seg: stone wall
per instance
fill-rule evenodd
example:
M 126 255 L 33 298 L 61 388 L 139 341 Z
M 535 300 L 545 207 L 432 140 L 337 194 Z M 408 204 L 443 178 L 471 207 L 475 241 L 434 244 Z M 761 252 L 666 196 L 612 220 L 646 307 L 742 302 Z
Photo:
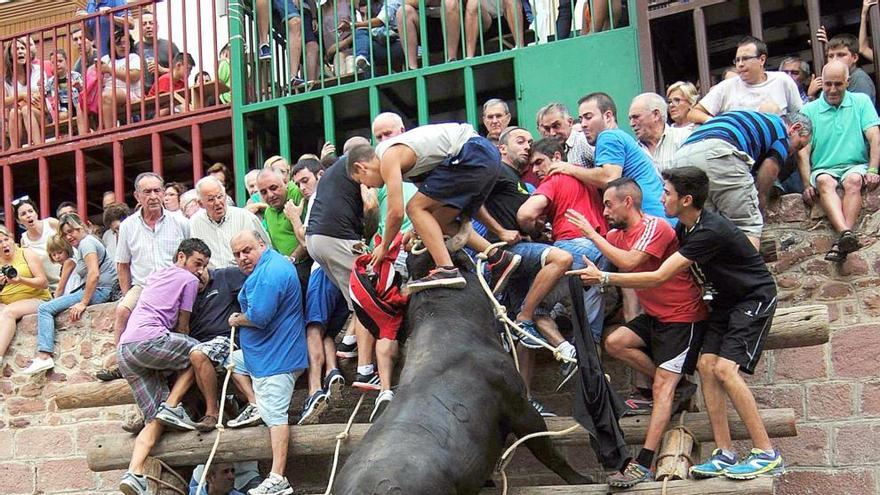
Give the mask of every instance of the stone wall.
M 855 495 L 880 493 L 880 261 L 877 237 L 880 226 L 880 194 L 870 194 L 859 229 L 865 247 L 838 267 L 822 259 L 834 239 L 818 209 L 809 212 L 798 196 L 784 196 L 770 211 L 768 232 L 777 240 L 778 260 L 772 265 L 780 288 L 781 305 L 828 304 L 832 325 L 832 341 L 822 346 L 766 352 L 754 377 L 750 378 L 760 407 L 793 407 L 798 417 L 799 437 L 777 440 L 791 469 L 778 483 L 778 493 L 804 495 L 848 494 Z M 122 472 L 91 473 L 85 464 L 84 453 L 89 436 L 118 430 L 124 406 L 59 412 L 50 398 L 63 385 L 92 380 L 93 373 L 101 367 L 101 358 L 111 352 L 113 304 L 90 307 L 82 321 L 71 325 L 64 314 L 59 317 L 59 358 L 54 372 L 36 377 L 24 377 L 17 372 L 27 366 L 36 346 L 35 317 L 23 319 L 2 368 L 0 379 L 0 488 L 1 493 L 101 493 L 114 491 Z M 566 395 L 552 393 L 556 366 L 550 360 L 541 358 L 535 384 L 536 396 L 558 414 L 571 414 Z M 558 479 L 522 450 L 508 472 L 513 483 L 558 483 Z M 291 479 L 321 491 L 328 467 L 325 460 L 310 460 L 311 476 L 305 474 L 301 463 Z M 585 449 L 571 449 L 568 456 L 580 469 L 593 469 L 592 454 Z M 332 411 L 326 420 L 340 423 L 346 420 L 354 400 L 346 400 L 342 410 Z M 617 388 L 626 374 L 615 362 L 607 366 Z M 303 402 L 298 395 L 294 401 L 297 406 Z

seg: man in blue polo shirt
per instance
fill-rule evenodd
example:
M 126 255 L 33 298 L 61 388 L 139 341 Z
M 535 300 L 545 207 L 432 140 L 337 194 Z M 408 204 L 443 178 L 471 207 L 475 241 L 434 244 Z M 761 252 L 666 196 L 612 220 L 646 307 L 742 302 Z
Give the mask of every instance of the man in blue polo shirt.
M 763 223 L 762 208 L 766 201 L 782 166 L 790 154 L 796 152 L 809 143 L 812 130 L 811 120 L 798 111 L 781 116 L 748 110 L 726 112 L 710 120 L 695 130 L 674 155 L 671 168 L 694 166 L 706 172 L 709 179 L 709 189 L 706 209 L 720 213 L 743 231 L 755 247 L 759 249 Z
M 863 186 L 872 191 L 880 182 L 877 165 L 880 160 L 880 120 L 871 100 L 867 95 L 848 91 L 849 71 L 848 66 L 839 61 L 831 61 L 822 70 L 822 97 L 804 106 L 802 112 L 812 120 L 814 127 L 812 142 L 801 150 L 799 163 L 804 184 L 804 200 L 811 204 L 818 194 L 818 199 L 830 222 L 840 236 L 825 257 L 829 262 L 844 262 L 847 254 L 860 248 L 859 241 L 853 230 L 858 219 L 862 202 L 861 193 Z M 838 194 L 838 186 L 843 189 L 844 195 L 842 201 Z
M 616 105 L 607 93 L 595 92 L 582 97 L 578 102 L 578 110 L 583 130 L 588 142 L 595 147 L 595 168 L 584 168 L 561 162 L 553 165 L 550 170 L 550 175 L 561 173 L 573 176 L 585 184 L 602 189 L 611 181 L 625 176 L 636 181 L 644 193 L 643 202 L 643 211 L 649 215 L 665 218 L 660 200 L 663 189 L 662 182 L 650 156 L 642 150 L 632 136 L 618 128 Z M 675 219 L 666 219 L 674 226 Z
M 240 328 L 241 350 L 233 353 L 231 358 L 237 374 L 251 376 L 258 413 L 269 428 L 273 455 L 271 472 L 259 487 L 248 491 L 249 495 L 292 493 L 288 480 L 284 477 L 289 437 L 288 412 L 296 378 L 309 366 L 305 336 L 301 289 L 295 268 L 286 257 L 267 247 L 256 232 L 244 231 L 232 238 L 230 242 L 233 253 L 241 271 L 248 276 L 238 296 L 242 312 L 230 314 L 229 325 Z

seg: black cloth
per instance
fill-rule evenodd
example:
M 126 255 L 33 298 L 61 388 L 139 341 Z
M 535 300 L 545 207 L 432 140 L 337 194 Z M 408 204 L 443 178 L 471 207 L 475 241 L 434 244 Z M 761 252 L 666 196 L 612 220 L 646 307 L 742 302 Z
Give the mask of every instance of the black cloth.
M 233 312 L 240 312 L 240 306 L 238 302 L 238 294 L 247 276 L 236 267 L 228 267 L 220 269 L 210 270 L 210 280 L 206 288 L 199 292 L 194 303 L 190 324 L 190 336 L 201 342 L 207 342 L 220 335 L 229 335 L 230 331 L 228 319 Z
M 529 193 L 521 183 L 519 174 L 509 166 L 502 163 L 500 175 L 484 204 L 489 213 L 504 229 L 518 231 L 520 230 L 517 218 L 517 213 L 520 207 L 529 197 Z M 486 237 L 491 244 L 499 241 L 498 236 L 488 230 Z
M 619 471 L 629 459 L 629 451 L 619 421 L 626 409 L 623 401 L 612 388 L 607 380 L 589 327 L 583 327 L 583 322 L 587 321 L 582 295 L 584 288 L 579 278 L 568 276 L 568 280 L 573 306 L 573 314 L 571 320 L 578 359 L 578 371 L 573 378 L 575 386 L 573 417 L 590 435 L 591 445 L 599 460 L 606 469 Z
M 717 293 L 712 303 L 713 310 L 720 308 L 729 308 L 745 300 L 770 302 L 775 299 L 777 292 L 775 282 L 763 259 L 742 231 L 727 219 L 716 213 L 703 210 L 700 218 L 691 230 L 681 223 L 675 228 L 680 245 L 679 253 L 689 260 L 693 261 L 692 271 L 698 282 L 702 285 L 709 283 Z
M 144 94 L 146 94 L 152 86 L 155 78 L 161 75 L 156 68 L 156 72 L 152 72 L 147 69 L 147 60 L 152 59 L 166 69 L 171 69 L 171 63 L 173 59 L 179 52 L 177 46 L 167 40 L 161 39 L 155 39 L 155 43 L 151 42 L 147 43 L 141 42 L 136 42 L 132 51 L 141 57 L 141 68 L 144 73 Z M 169 59 L 169 48 L 171 57 Z
M 363 236 L 364 227 L 363 210 L 363 202 L 361 194 L 360 185 L 349 177 L 346 170 L 347 156 L 342 156 L 325 171 L 318 184 L 315 194 L 315 198 L 310 210 L 308 222 L 306 229 L 307 235 L 322 235 L 339 239 L 352 240 L 360 240 Z

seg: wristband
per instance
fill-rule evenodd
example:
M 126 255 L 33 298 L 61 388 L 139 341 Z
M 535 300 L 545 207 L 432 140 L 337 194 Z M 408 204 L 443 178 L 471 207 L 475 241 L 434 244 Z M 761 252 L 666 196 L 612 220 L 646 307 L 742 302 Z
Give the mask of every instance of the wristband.
M 608 285 L 609 283 L 609 276 L 610 276 L 608 272 L 601 272 L 600 279 L 600 286 L 604 287 Z
M 868 173 L 878 174 L 878 168 L 868 168 L 867 170 L 867 174 Z

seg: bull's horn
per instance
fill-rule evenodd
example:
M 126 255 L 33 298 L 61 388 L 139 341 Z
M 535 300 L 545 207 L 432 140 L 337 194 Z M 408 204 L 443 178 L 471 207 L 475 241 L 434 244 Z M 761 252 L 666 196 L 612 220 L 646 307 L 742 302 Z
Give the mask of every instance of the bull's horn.
M 445 241 L 445 245 L 450 253 L 453 253 L 462 249 L 466 244 L 472 229 L 470 219 L 469 217 L 462 217 L 459 231 L 452 237 Z

